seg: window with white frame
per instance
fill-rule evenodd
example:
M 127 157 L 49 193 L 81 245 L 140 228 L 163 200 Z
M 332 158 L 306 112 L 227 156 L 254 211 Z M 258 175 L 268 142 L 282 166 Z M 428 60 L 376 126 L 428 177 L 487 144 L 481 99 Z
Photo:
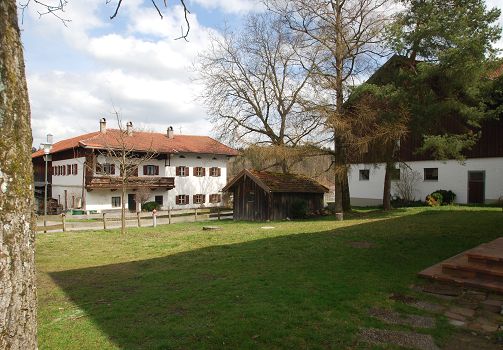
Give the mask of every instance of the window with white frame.
M 178 195 L 175 197 L 175 201 L 177 205 L 185 205 L 189 204 L 189 195 Z
M 218 167 L 211 167 L 209 170 L 209 175 L 212 177 L 217 177 L 221 176 L 221 169 Z
M 143 174 L 148 176 L 152 176 L 159 175 L 159 166 L 155 165 L 144 165 L 143 168 Z
M 183 166 L 180 166 L 176 167 L 176 176 L 179 176 L 184 177 L 189 176 L 189 167 Z
M 204 204 L 205 202 L 205 195 L 203 194 L 195 194 L 197 195 L 193 195 L 193 203 L 196 204 Z

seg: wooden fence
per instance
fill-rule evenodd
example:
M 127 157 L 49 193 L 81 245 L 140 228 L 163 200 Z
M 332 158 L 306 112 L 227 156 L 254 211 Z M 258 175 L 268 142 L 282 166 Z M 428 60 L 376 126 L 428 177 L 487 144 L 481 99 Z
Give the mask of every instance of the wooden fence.
M 57 215 L 56 215 L 37 216 L 36 221 L 37 219 L 36 227 L 35 231 L 37 232 L 44 231 L 42 232 L 53 231 L 62 230 L 64 233 L 66 230 L 66 219 L 65 221 L 66 214 L 62 213 L 63 214 Z M 41 226 L 37 225 L 39 220 L 43 220 L 43 225 Z M 62 223 L 48 225 L 48 222 L 60 222 Z
M 215 208 L 196 208 L 192 210 L 167 210 L 167 212 L 161 212 L 157 214 L 155 222 L 159 219 L 168 219 L 168 224 L 171 224 L 174 218 L 186 217 L 188 218 L 193 217 L 193 221 L 212 219 L 220 220 L 232 218 L 233 214 L 232 208 L 225 208 L 217 207 Z M 58 231 L 62 230 L 63 232 L 67 231 L 66 215 L 64 213 L 60 215 L 50 215 L 37 217 L 37 221 L 36 232 Z M 155 225 L 153 218 L 153 214 L 148 215 L 139 212 L 132 214 L 128 212 L 125 218 L 126 221 L 136 221 L 137 227 L 142 227 L 142 221 L 152 219 L 152 225 L 145 225 L 149 226 Z M 96 218 L 98 222 L 101 222 L 104 230 L 110 228 L 110 224 L 116 222 L 121 222 L 121 217 L 114 215 L 104 212 L 101 217 Z M 44 221 L 42 225 L 37 224 L 40 220 Z

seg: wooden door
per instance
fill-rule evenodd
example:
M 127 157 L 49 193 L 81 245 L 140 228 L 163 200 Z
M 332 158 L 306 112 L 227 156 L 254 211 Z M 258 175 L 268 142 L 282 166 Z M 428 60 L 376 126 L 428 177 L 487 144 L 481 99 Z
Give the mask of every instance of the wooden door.
M 468 171 L 468 203 L 484 203 L 485 199 L 485 171 Z
M 136 203 L 135 194 L 128 194 L 128 210 L 132 212 L 136 212 Z

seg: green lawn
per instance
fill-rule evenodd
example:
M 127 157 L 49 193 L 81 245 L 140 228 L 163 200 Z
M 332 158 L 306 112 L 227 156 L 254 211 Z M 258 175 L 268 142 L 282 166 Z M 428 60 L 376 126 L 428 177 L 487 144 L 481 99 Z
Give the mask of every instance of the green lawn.
M 497 208 L 442 207 L 438 209 L 414 208 L 386 213 L 363 211 L 352 215 L 342 223 L 326 220 L 263 223 L 221 222 L 222 231 L 202 231 L 203 222 L 176 224 L 154 228 L 131 229 L 122 237 L 118 231 L 45 234 L 37 235 L 37 254 L 39 349 L 283 349 L 339 349 L 360 347 L 356 335 L 360 327 L 385 327 L 367 315 L 371 306 L 403 308 L 387 298 L 391 292 L 412 293 L 407 286 L 418 281 L 415 275 L 421 269 L 471 247 L 503 235 L 503 213 Z M 429 331 L 440 344 L 452 330 L 440 318 L 437 328 Z M 366 241 L 376 245 L 368 249 L 357 249 L 348 245 L 352 241 Z M 264 225 L 276 227 L 271 230 L 260 229 Z

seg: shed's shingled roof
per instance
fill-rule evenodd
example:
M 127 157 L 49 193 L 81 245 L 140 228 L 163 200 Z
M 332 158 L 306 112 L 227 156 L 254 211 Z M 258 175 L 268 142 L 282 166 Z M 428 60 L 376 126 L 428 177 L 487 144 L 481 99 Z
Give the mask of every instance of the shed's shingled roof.
M 306 176 L 295 174 L 286 174 L 246 169 L 242 171 L 224 187 L 223 191 L 227 191 L 242 177 L 247 175 L 265 190 L 269 192 L 280 192 L 303 193 L 324 193 L 330 190 L 316 181 Z
M 160 133 L 133 131 L 132 136 L 121 136 L 121 131 L 116 129 L 108 129 L 106 133 L 96 132 L 86 134 L 60 141 L 54 144 L 51 150 L 51 154 L 78 147 L 104 149 L 122 149 L 121 143 L 123 142 L 127 148 L 137 151 L 152 151 L 158 153 L 196 153 L 217 154 L 233 156 L 238 155 L 237 151 L 207 136 L 180 135 L 176 135 L 172 138 L 168 138 L 166 134 Z M 32 154 L 32 158 L 43 156 L 43 150 L 38 150 Z

